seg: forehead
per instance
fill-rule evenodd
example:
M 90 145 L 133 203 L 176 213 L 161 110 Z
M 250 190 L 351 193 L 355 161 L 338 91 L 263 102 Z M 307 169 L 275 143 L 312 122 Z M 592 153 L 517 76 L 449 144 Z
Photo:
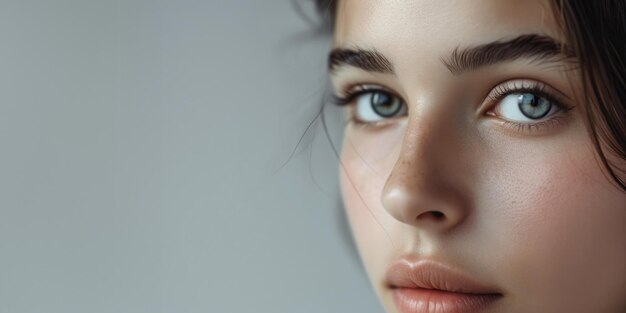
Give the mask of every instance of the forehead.
M 421 54 L 441 54 L 460 46 L 469 46 L 514 37 L 520 34 L 534 33 L 559 38 L 559 32 L 548 0 L 374 0 L 340 0 L 338 4 L 337 21 L 334 38 L 336 46 L 362 46 L 374 48 L 390 56 L 402 57 L 405 53 L 417 58 Z

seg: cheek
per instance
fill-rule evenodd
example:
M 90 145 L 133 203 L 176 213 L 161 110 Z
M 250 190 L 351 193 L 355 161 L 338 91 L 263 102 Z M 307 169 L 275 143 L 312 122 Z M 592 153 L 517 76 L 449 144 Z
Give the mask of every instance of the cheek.
M 340 176 L 343 200 L 354 236 L 359 246 L 359 250 L 363 252 L 363 247 L 362 243 L 366 242 L 370 243 L 375 242 L 380 238 L 376 227 L 372 227 L 381 216 L 378 207 L 379 205 L 376 197 L 380 192 L 376 176 L 371 174 L 371 170 L 365 166 L 355 158 L 347 157 L 343 157 L 343 166 Z
M 342 151 L 342 167 L 340 171 L 340 180 L 343 199 L 355 238 L 360 248 L 366 248 L 370 250 L 377 250 L 370 247 L 375 243 L 389 245 L 389 236 L 387 232 L 396 224 L 386 212 L 381 204 L 381 193 L 391 169 L 398 157 L 405 125 L 401 124 L 382 132 L 374 132 L 358 131 L 348 128 L 345 136 Z M 360 243 L 367 242 L 367 248 Z M 359 249 L 364 253 L 364 249 Z
M 491 224 L 493 237 L 489 240 L 495 243 L 501 271 L 509 282 L 516 282 L 511 293 L 528 295 L 528 303 L 534 303 L 537 309 L 545 310 L 552 304 L 554 310 L 562 310 L 564 305 L 584 311 L 585 307 L 595 312 L 605 304 L 607 309 L 620 301 L 624 304 L 623 296 L 626 292 L 626 195 L 618 190 L 603 174 L 590 149 L 584 150 L 579 148 L 555 151 L 539 151 L 534 163 L 510 159 L 503 166 L 509 170 L 506 174 L 493 172 L 490 177 L 497 177 L 489 183 L 492 197 L 488 201 L 489 213 L 495 222 Z M 568 157 L 563 158 L 563 151 L 568 151 Z
M 340 181 L 343 200 L 354 238 L 371 282 L 380 281 L 386 267 L 385 256 L 389 255 L 389 250 L 392 245 L 390 233 L 397 224 L 386 212 L 382 206 L 380 195 L 386 180 L 386 175 L 380 163 L 366 161 L 361 154 L 356 152 L 352 147 L 345 145 L 342 154 L 342 167 L 340 171 Z
M 625 305 L 623 296 L 626 292 L 626 195 L 614 187 L 604 174 L 595 159 L 593 148 L 570 144 L 584 142 L 582 134 L 574 139 L 541 144 L 526 141 L 490 146 L 480 149 L 468 163 L 481 171 L 469 190 L 475 199 L 474 224 L 469 225 L 457 242 L 445 242 L 468 253 L 467 257 L 480 259 L 490 269 L 494 279 L 511 295 L 510 299 L 528 312 L 600 312 L 615 312 L 613 308 Z M 387 177 L 397 158 L 395 151 L 386 157 L 380 157 L 366 145 L 354 136 L 344 142 L 340 179 L 343 198 L 355 240 L 371 281 L 376 283 L 384 274 L 386 256 L 394 254 L 392 240 L 401 247 L 413 243 L 400 224 L 389 215 L 382 206 L 380 195 Z M 386 151 L 394 151 L 394 144 Z

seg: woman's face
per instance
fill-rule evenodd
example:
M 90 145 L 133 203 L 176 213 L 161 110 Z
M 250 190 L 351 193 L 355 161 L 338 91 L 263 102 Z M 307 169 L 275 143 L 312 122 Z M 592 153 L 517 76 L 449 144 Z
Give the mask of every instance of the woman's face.
M 337 95 L 345 98 L 351 120 L 347 125 L 343 142 L 341 180 L 343 197 L 354 236 L 370 279 L 388 312 L 616 312 L 626 312 L 626 196 L 608 177 L 598 161 L 585 125 L 583 104 L 575 101 L 580 85 L 574 59 L 558 44 L 563 41 L 548 1 L 531 0 L 411 1 L 341 0 L 338 7 L 331 77 Z

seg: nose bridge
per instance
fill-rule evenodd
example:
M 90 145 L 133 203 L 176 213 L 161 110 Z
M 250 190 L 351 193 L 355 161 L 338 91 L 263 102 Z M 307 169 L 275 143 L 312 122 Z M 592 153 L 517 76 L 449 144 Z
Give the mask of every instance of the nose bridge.
M 460 146 L 459 126 L 444 122 L 445 118 L 435 118 L 434 113 L 429 117 L 425 115 L 421 118 L 413 116 L 409 120 L 399 156 L 390 173 L 382 193 L 382 203 L 385 208 L 393 217 L 402 222 L 419 228 L 440 231 L 446 231 L 460 224 L 467 215 L 469 202 L 467 192 L 463 187 L 463 183 L 461 165 L 463 161 Z

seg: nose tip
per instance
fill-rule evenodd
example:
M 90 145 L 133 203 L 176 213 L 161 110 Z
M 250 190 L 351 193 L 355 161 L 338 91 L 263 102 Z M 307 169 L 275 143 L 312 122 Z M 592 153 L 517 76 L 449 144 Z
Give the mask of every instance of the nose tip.
M 397 186 L 385 191 L 382 197 L 382 204 L 389 214 L 397 220 L 403 223 L 423 229 L 427 229 L 433 231 L 444 232 L 453 228 L 461 223 L 464 219 L 466 215 L 465 210 L 455 196 L 443 190 L 433 190 L 416 194 L 414 189 L 411 190 Z
M 445 104 L 430 103 L 422 101 L 406 125 L 405 135 L 399 147 L 400 151 L 393 164 L 389 163 L 390 171 L 382 191 L 381 198 L 383 207 L 392 217 L 401 222 L 416 227 L 421 231 L 426 230 L 439 233 L 447 232 L 457 227 L 468 217 L 472 208 L 476 170 L 472 163 L 477 157 L 473 154 L 475 150 L 466 148 L 469 146 L 465 136 L 460 130 L 453 129 L 457 123 L 451 121 Z

